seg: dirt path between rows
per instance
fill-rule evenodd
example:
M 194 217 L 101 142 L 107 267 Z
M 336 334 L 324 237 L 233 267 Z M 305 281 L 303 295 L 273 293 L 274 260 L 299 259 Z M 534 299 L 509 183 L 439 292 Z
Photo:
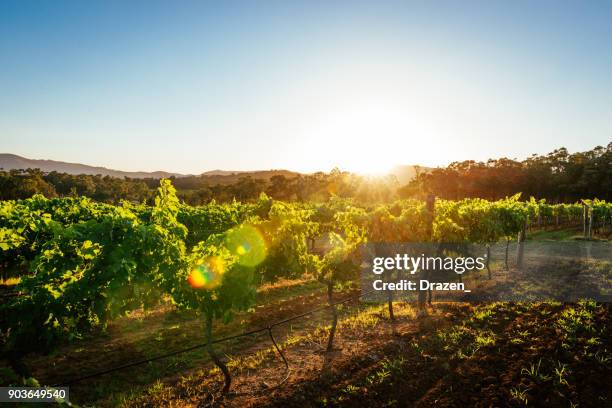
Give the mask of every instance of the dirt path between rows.
M 26 360 L 35 377 L 42 384 L 60 384 L 88 374 L 173 351 L 190 347 L 203 342 L 203 322 L 191 313 L 179 314 L 167 307 L 162 307 L 145 317 L 133 327 L 110 327 L 107 334 L 84 340 L 66 347 L 50 356 L 31 356 Z M 208 364 L 209 359 L 203 348 L 182 355 L 76 383 L 71 385 L 71 395 L 76 396 L 76 402 L 94 401 L 110 392 L 120 392 L 161 380 L 175 379 Z M 317 288 L 310 293 L 286 298 L 282 297 L 256 307 L 254 311 L 240 314 L 228 325 L 219 324 L 215 331 L 215 337 L 220 338 L 264 327 L 271 323 L 312 310 L 326 304 L 326 295 Z M 266 332 L 256 335 L 218 345 L 217 349 L 226 354 L 253 354 L 270 346 Z M 280 340 L 289 334 L 311 329 L 327 318 L 324 312 L 273 329 Z M 337 300 L 355 296 L 360 292 L 354 290 L 347 290 L 336 294 Z
M 291 370 L 287 382 L 277 385 L 286 376 L 282 360 L 272 355 L 251 369 L 242 367 L 234 372 L 233 386 L 231 394 L 214 401 L 214 406 L 225 407 L 386 407 L 520 407 L 526 404 L 511 394 L 516 391 L 525 391 L 529 406 L 566 407 L 573 401 L 584 407 L 601 407 L 610 396 L 611 372 L 609 365 L 592 362 L 593 357 L 578 356 L 578 350 L 564 350 L 556 321 L 563 312 L 573 305 L 541 304 L 535 306 L 500 304 L 489 317 L 475 323 L 473 306 L 447 303 L 434 305 L 428 317 L 415 319 L 408 304 L 395 304 L 399 319 L 391 324 L 380 305 L 374 324 L 351 326 L 348 315 L 340 326 L 334 353 L 323 353 L 326 332 L 320 332 L 284 348 Z M 129 402 L 126 406 L 149 407 L 157 406 L 190 407 L 204 406 L 211 401 L 209 392 L 220 389 L 221 376 L 200 372 L 176 382 L 157 394 L 144 395 Z M 451 358 L 452 349 L 446 349 L 446 344 L 432 346 L 439 332 L 465 326 L 466 322 L 476 328 L 478 333 L 493 333 L 496 341 L 476 349 L 469 357 Z M 602 306 L 591 323 L 601 329 L 603 344 L 609 344 L 610 336 L 608 309 Z M 569 384 L 562 386 L 554 382 L 551 365 L 557 358 L 567 362 Z M 530 378 L 525 370 L 543 360 L 542 379 Z M 372 312 L 361 311 L 362 317 Z
M 362 309 L 362 315 L 376 320 L 371 323 L 351 325 L 351 316 L 361 316 L 357 310 L 347 310 L 344 321 L 340 325 L 335 344 L 336 349 L 331 353 L 324 352 L 326 332 L 320 331 L 284 349 L 290 368 L 290 375 L 285 383 L 279 386 L 286 373 L 282 359 L 272 355 L 252 370 L 242 369 L 234 373 L 232 392 L 221 400 L 214 401 L 217 406 L 238 407 L 253 407 L 257 406 L 284 407 L 321 405 L 326 393 L 333 394 L 344 381 L 369 370 L 386 357 L 400 353 L 410 353 L 409 345 L 414 336 L 430 333 L 452 322 L 470 309 L 468 305 L 440 305 L 432 310 L 429 317 L 415 320 L 412 307 L 404 304 L 395 304 L 396 313 L 400 316 L 395 323 L 391 323 L 384 314 L 384 306 L 377 306 L 373 317 L 371 308 Z M 130 402 L 128 406 L 155 406 L 194 407 L 202 405 L 209 401 L 209 392 L 220 388 L 220 376 L 200 373 L 172 384 L 170 389 L 153 396 L 144 396 Z M 417 365 L 424 364 L 420 360 Z

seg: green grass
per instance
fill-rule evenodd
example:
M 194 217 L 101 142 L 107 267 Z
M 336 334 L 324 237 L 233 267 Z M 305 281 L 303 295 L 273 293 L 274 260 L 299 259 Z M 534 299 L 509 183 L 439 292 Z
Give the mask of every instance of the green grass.
M 577 229 L 563 229 L 561 230 L 540 230 L 527 233 L 527 239 L 535 241 L 569 241 L 573 240 L 582 239 L 583 237 L 582 231 Z

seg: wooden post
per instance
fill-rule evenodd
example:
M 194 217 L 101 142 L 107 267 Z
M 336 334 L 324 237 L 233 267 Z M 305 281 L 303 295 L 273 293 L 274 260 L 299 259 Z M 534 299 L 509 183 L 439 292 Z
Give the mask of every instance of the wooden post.
M 592 235 L 593 217 L 593 210 L 591 207 L 589 210 L 588 233 L 588 239 L 592 239 Z
M 507 272 L 509 270 L 508 257 L 510 241 L 510 237 L 506 237 L 505 257 L 505 268 Z
M 429 194 L 427 198 L 426 205 L 428 216 L 427 229 L 426 234 L 429 238 L 429 242 L 433 245 L 433 228 L 435 205 L 435 197 L 433 194 Z M 417 316 L 422 316 L 427 315 L 426 307 L 427 295 L 427 291 L 419 290 L 418 294 L 417 307 L 418 309 Z M 422 271 L 423 274 L 422 279 L 429 279 L 429 271 L 424 269 Z
M 206 348 L 209 355 L 213 361 L 216 366 L 220 369 L 224 377 L 224 386 L 222 390 L 222 396 L 228 393 L 230 389 L 232 380 L 231 375 L 228 368 L 220 358 L 214 350 L 212 343 L 212 333 L 213 317 L 212 312 L 208 311 L 206 313 L 205 329 L 206 341 Z
M 486 247 L 486 251 L 487 257 L 486 262 L 486 266 L 488 273 L 488 279 L 490 280 L 492 279 L 492 275 L 490 267 L 490 256 L 491 258 L 490 244 L 487 244 Z
M 588 210 L 586 209 L 588 208 L 584 203 L 583 206 L 583 235 L 586 240 L 587 236 L 587 214 Z
M 327 352 L 331 352 L 333 349 L 333 342 L 336 330 L 338 320 L 338 316 L 336 306 L 333 302 L 333 281 L 328 281 L 327 285 L 328 303 L 331 310 L 332 316 L 332 323 L 328 339 L 326 350 Z
M 527 220 L 525 220 L 525 223 L 518 235 L 517 240 L 518 245 L 517 246 L 517 269 L 520 270 L 522 269 L 524 256 L 524 242 L 526 238 L 526 232 Z
M 393 291 L 387 289 L 387 297 L 388 305 L 389 317 L 391 321 L 395 321 L 393 306 Z M 387 270 L 385 274 L 385 277 L 387 282 L 391 282 L 392 280 L 392 272 L 388 270 Z

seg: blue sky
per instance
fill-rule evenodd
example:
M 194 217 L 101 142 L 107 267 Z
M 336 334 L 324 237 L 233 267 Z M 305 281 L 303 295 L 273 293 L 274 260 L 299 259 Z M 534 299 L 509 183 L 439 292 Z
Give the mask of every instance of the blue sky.
M 0 0 L 0 151 L 31 157 L 77 162 L 126 170 L 162 170 L 195 173 L 217 168 L 243 170 L 248 169 L 285 168 L 302 171 L 328 170 L 335 166 L 354 171 L 381 171 L 395 164 L 445 165 L 454 160 L 500 157 L 521 158 L 563 146 L 576 152 L 612 141 L 612 2 L 548 1 L 513 1 L 323 2 L 251 1 L 247 2 L 55 1 Z

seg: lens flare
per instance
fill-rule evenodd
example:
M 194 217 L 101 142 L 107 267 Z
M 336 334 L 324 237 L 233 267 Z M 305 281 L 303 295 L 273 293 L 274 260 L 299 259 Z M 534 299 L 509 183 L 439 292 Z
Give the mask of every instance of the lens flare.
M 226 245 L 230 252 L 238 257 L 238 264 L 245 266 L 253 267 L 264 261 L 267 255 L 267 249 L 265 241 L 259 230 L 253 226 L 249 225 L 245 225 L 229 232 L 226 238 Z
M 205 260 L 198 260 L 188 276 L 188 281 L 192 288 L 197 288 L 212 289 L 218 286 L 222 280 L 222 276 L 225 271 L 225 266 L 222 259 L 217 257 L 212 257 Z

